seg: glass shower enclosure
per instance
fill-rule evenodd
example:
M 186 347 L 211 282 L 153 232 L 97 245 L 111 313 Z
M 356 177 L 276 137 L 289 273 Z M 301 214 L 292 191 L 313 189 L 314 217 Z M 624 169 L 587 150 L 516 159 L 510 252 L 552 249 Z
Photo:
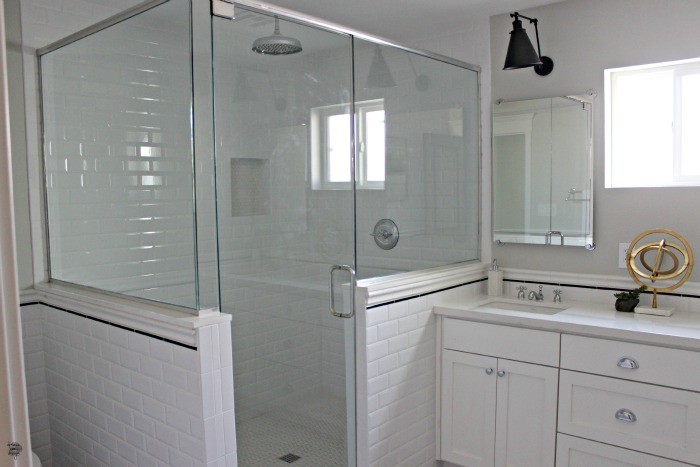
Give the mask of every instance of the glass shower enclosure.
M 317 467 L 356 465 L 356 382 L 356 347 L 373 343 L 356 328 L 354 294 L 356 281 L 479 259 L 479 74 L 476 68 L 448 58 L 408 49 L 310 18 L 252 4 L 235 4 L 235 18 L 212 17 L 208 1 L 162 0 L 149 2 L 40 51 L 50 279 L 198 311 L 217 308 L 231 315 L 238 457 L 240 466 L 271 465 L 292 461 Z

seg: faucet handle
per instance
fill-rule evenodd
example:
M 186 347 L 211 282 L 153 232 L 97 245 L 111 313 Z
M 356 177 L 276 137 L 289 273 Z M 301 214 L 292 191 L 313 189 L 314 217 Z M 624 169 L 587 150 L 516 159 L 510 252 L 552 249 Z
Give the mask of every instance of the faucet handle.
M 562 296 L 562 290 L 558 289 L 556 289 L 553 291 L 554 297 L 554 302 L 556 303 L 560 303 L 562 299 L 561 294 Z
M 524 300 L 525 298 L 525 292 L 527 289 L 527 287 L 523 285 L 517 287 L 518 293 L 517 298 L 521 300 Z

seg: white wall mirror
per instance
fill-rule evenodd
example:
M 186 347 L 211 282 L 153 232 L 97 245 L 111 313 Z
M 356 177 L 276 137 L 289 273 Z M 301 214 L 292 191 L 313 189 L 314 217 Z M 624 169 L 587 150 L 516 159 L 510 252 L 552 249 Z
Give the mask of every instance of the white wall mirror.
M 497 243 L 521 243 L 594 248 L 593 235 L 592 146 L 592 99 L 587 96 L 566 96 L 519 101 L 497 102 L 493 108 L 493 240 Z

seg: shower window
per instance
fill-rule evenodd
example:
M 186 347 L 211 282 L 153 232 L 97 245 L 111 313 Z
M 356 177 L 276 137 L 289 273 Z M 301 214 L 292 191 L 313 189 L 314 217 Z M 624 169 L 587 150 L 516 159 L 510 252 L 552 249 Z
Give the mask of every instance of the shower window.
M 312 156 L 312 184 L 314 189 L 351 189 L 351 148 L 350 144 L 351 124 L 349 109 L 345 106 L 335 106 L 311 108 Z M 355 103 L 355 108 L 358 124 L 357 130 L 358 158 L 357 187 L 367 189 L 384 189 L 385 176 L 386 140 L 385 110 L 383 98 Z

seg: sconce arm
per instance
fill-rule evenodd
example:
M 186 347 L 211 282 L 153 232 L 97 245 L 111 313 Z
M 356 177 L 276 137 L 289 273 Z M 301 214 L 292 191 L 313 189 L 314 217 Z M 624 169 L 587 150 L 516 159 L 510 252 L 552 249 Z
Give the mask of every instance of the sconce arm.
M 536 18 L 532 18 L 518 13 L 519 12 L 514 12 L 509 15 L 516 20 L 523 18 L 529 20 L 531 24 L 534 24 L 536 33 L 537 49 L 538 55 L 541 59 L 542 56 L 540 48 L 540 44 L 538 28 L 538 21 Z

